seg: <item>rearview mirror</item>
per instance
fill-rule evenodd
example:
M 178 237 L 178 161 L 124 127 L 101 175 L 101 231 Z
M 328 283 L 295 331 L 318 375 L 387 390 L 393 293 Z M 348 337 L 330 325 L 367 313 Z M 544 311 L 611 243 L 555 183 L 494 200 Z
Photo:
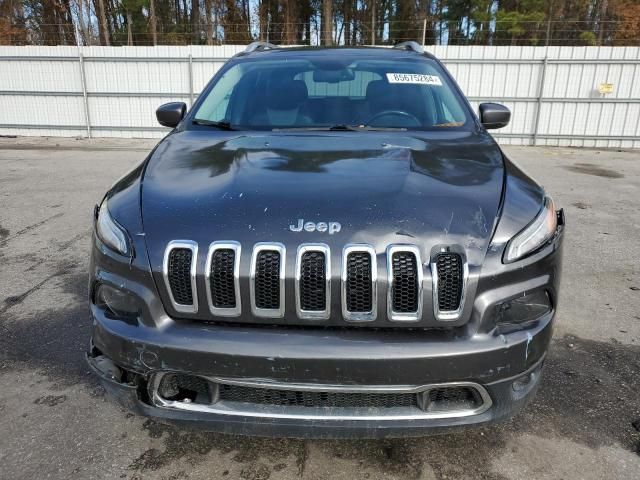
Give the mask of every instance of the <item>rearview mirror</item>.
M 354 73 L 351 69 L 345 68 L 338 70 L 314 70 L 313 75 L 313 81 L 317 83 L 338 83 L 344 81 L 352 81 L 356 78 Z
M 504 127 L 509 124 L 511 113 L 510 111 L 506 106 L 495 103 L 483 103 L 479 105 L 480 119 L 483 126 L 487 129 L 498 129 Z
M 181 102 L 171 102 L 160 106 L 156 111 L 156 116 L 159 123 L 164 126 L 174 128 L 178 125 L 184 116 L 187 108 L 185 103 Z

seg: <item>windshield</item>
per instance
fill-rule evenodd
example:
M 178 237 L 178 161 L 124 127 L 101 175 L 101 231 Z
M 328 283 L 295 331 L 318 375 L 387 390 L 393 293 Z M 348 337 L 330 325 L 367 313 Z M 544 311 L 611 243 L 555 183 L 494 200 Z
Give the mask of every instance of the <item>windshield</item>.
M 230 64 L 206 93 L 193 118 L 195 123 L 240 128 L 263 129 L 366 128 L 439 129 L 460 127 L 470 123 L 470 118 L 454 90 L 449 77 L 436 62 L 424 57 L 401 57 L 344 55 L 337 49 L 331 59 L 317 55 L 287 58 L 270 55 L 260 59 L 243 60 Z

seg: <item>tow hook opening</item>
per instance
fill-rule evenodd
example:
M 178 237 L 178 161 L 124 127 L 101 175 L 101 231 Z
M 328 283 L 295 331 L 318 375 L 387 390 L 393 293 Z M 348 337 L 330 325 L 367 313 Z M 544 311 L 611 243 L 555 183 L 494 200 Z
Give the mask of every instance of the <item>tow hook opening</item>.
M 542 371 L 543 361 L 538 366 L 526 373 L 515 379 L 512 384 L 512 388 L 514 392 L 514 397 L 520 398 L 528 394 L 538 383 Z
M 146 382 L 143 376 L 139 374 L 121 367 L 116 364 L 91 343 L 89 350 L 86 356 L 88 364 L 101 379 L 111 383 L 115 383 L 124 386 L 136 388 L 138 391 L 140 399 L 144 400 L 147 396 L 146 391 Z

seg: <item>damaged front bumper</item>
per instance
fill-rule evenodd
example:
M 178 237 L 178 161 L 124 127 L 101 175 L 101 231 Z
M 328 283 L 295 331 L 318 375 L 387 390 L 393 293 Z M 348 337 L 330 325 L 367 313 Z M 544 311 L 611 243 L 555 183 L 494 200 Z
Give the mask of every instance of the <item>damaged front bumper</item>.
M 447 332 L 391 331 L 382 336 L 377 331 L 355 330 L 294 329 L 283 327 L 200 325 L 195 322 L 164 321 L 162 329 L 129 324 L 105 317 L 100 310 L 93 308 L 94 338 L 87 360 L 109 393 L 128 409 L 140 414 L 196 428 L 235 434 L 325 438 L 418 436 L 467 426 L 485 424 L 508 418 L 519 411 L 535 395 L 552 329 L 552 312 L 528 330 L 501 335 L 480 334 L 458 340 Z M 206 386 L 207 398 L 167 397 L 163 391 L 162 381 L 172 375 L 194 379 Z M 375 403 L 351 407 L 345 403 L 356 402 L 360 394 Z M 455 390 L 472 392 L 468 398 L 446 396 Z M 318 406 L 304 404 L 315 399 L 335 403 Z M 409 405 L 405 400 L 409 396 L 417 400 Z M 388 398 L 397 403 L 388 406 Z

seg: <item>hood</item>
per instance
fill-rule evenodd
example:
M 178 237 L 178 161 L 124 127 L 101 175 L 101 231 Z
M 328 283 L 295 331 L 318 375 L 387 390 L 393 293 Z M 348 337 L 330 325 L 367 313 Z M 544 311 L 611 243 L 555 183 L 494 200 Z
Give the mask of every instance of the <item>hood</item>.
M 481 265 L 493 231 L 498 213 L 503 183 L 504 166 L 500 150 L 488 134 L 475 132 L 401 133 L 312 132 L 260 133 L 185 131 L 168 136 L 158 147 L 147 165 L 142 188 L 142 218 L 153 271 L 160 270 L 164 249 L 170 240 L 194 240 L 204 248 L 213 240 L 235 240 L 247 248 L 258 242 L 280 242 L 295 250 L 300 243 L 322 242 L 339 252 L 347 243 L 368 243 L 383 251 L 391 243 L 419 244 L 427 253 L 436 244 L 457 244 L 465 249 L 469 265 Z M 291 231 L 290 225 L 297 227 L 301 218 L 303 222 L 340 222 L 340 231 L 324 232 Z

